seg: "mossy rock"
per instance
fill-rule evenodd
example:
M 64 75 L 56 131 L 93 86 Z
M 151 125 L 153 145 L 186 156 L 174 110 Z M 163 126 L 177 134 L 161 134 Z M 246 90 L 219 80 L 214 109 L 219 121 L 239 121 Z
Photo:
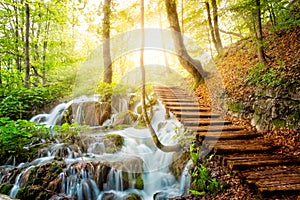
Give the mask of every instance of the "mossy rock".
M 136 178 L 135 186 L 133 186 L 137 189 L 143 190 L 144 188 L 144 183 L 141 175 Z
M 20 199 L 50 199 L 52 195 L 48 192 L 46 192 L 44 188 L 40 186 L 36 185 L 30 186 L 29 184 L 28 186 L 22 187 L 18 192 L 16 197 Z
M 132 193 L 127 195 L 122 199 L 125 200 L 142 200 L 142 199 L 138 194 Z
M 242 111 L 242 103 L 238 102 L 228 102 L 227 104 L 227 108 L 231 111 L 237 113 Z
M 61 188 L 61 181 L 59 177 L 59 175 L 67 165 L 64 162 L 55 160 L 51 162 L 31 169 L 28 179 L 26 183 L 18 192 L 16 197 L 20 199 L 50 199 L 54 192 L 55 193 L 59 193 Z
M 42 144 L 40 145 L 39 145 L 29 149 L 24 149 L 24 148 L 17 153 L 8 153 L 7 151 L 0 153 L 0 165 L 5 165 L 10 164 L 12 165 L 15 159 L 16 164 L 28 162 L 38 158 L 38 156 L 39 150 L 47 146 L 49 144 Z
M 185 152 L 177 152 L 173 154 L 173 162 L 171 166 L 170 165 L 170 170 L 178 181 L 179 181 L 184 168 L 186 164 L 190 158 L 190 153 L 187 151 L 183 151 Z
M 13 188 L 13 184 L 9 184 L 11 183 L 7 184 L 4 184 L 0 186 L 0 193 L 2 194 L 9 195 L 12 188 Z
M 124 143 L 124 138 L 121 136 L 117 134 L 106 134 L 104 137 L 103 141 L 106 149 L 107 154 L 108 153 L 114 153 L 120 151 L 120 150 L 122 147 Z

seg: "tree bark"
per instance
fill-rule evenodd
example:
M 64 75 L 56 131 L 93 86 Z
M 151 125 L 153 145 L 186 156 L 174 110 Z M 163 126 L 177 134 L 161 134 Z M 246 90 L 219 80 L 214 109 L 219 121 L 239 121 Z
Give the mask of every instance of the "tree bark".
M 111 6 L 111 0 L 104 0 L 103 11 L 104 16 L 102 25 L 103 29 L 103 41 L 104 39 L 103 48 L 103 62 L 104 66 L 103 81 L 106 83 L 111 84 L 112 82 L 112 63 L 110 51 L 110 26 Z M 112 108 L 111 104 L 112 98 L 112 94 L 106 94 L 102 99 L 102 101 L 109 103 L 108 104 L 106 112 L 107 112 L 107 116 L 111 116 L 112 112 Z
M 220 32 L 231 35 L 238 37 L 242 39 L 244 38 L 242 34 L 234 32 L 222 30 L 223 29 L 219 29 Z
M 29 5 L 26 1 L 25 4 L 25 14 L 26 18 L 25 29 L 25 60 L 26 64 L 25 81 L 24 86 L 27 88 L 31 87 L 30 86 L 30 59 L 29 46 L 30 26 L 30 10 Z
M 170 68 L 167 55 L 166 51 L 163 51 L 165 64 L 167 71 L 170 72 Z M 161 31 L 161 35 L 163 36 L 162 29 L 163 25 L 162 27 L 162 16 L 160 8 L 159 10 L 159 24 Z M 164 39 L 162 36 L 161 40 L 162 38 L 162 48 L 165 49 L 165 44 Z
M 213 14 L 214 30 L 216 40 L 217 48 L 218 53 L 221 53 L 223 49 L 222 43 L 219 30 L 218 19 L 218 14 L 216 0 L 211 0 L 213 9 Z
M 19 31 L 19 16 L 18 12 L 19 14 L 18 7 L 15 5 L 13 5 L 13 6 L 15 13 L 15 35 L 16 39 L 15 40 L 16 56 L 16 66 L 18 71 L 20 72 L 22 71 L 21 62 L 20 54 L 19 49 L 19 38 L 20 40 Z
M 141 19 L 142 39 L 142 45 L 140 53 L 140 65 L 142 77 L 142 107 L 144 120 L 146 123 L 147 127 L 148 127 L 153 141 L 157 147 L 158 148 L 163 151 L 165 152 L 169 152 L 178 151 L 181 149 L 181 145 L 177 144 L 170 146 L 166 146 L 162 144 L 157 136 L 155 131 L 151 124 L 151 122 L 148 116 L 146 106 L 146 92 L 145 85 L 146 77 L 144 63 L 144 47 L 145 43 L 144 24 L 144 0 L 140 0 L 141 8 Z
M 104 69 L 104 74 L 103 81 L 110 84 L 111 82 L 112 84 L 112 64 L 110 50 L 110 25 L 111 7 L 111 0 L 106 0 L 104 1 L 103 12 L 104 16 L 103 21 L 103 40 L 104 38 L 103 51 Z
M 181 34 L 178 17 L 176 3 L 174 0 L 165 0 L 165 2 L 167 13 L 169 23 L 172 30 L 172 35 L 174 42 L 175 48 L 177 55 L 179 61 L 184 68 L 192 75 L 194 79 L 195 87 L 199 85 L 199 84 L 207 74 L 204 70 L 200 62 L 200 61 L 193 59 L 188 53 L 183 42 L 183 38 Z
M 257 50 L 259 61 L 259 62 L 265 65 L 267 64 L 263 47 L 263 36 L 262 31 L 261 14 L 261 9 L 260 0 L 255 0 L 256 6 L 256 28 L 255 26 L 256 31 L 257 45 L 258 52 Z
M 217 42 L 215 37 L 214 28 L 213 28 L 211 16 L 210 11 L 210 7 L 208 2 L 205 2 L 206 10 L 207 14 L 207 18 L 210 32 L 211 38 L 216 50 L 218 51 L 218 47 Z

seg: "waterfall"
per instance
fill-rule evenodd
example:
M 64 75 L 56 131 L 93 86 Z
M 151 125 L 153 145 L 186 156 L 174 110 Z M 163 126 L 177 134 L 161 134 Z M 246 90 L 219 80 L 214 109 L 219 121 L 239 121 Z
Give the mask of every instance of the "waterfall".
M 110 190 L 123 191 L 123 184 L 122 175 L 122 171 L 118 170 L 114 168 L 111 168 L 108 178 L 107 189 Z
M 20 188 L 26 183 L 30 169 L 35 166 L 40 166 L 47 163 L 53 162 L 55 157 L 60 157 L 67 167 L 59 174 L 60 193 L 75 199 L 82 200 L 96 200 L 104 198 L 122 199 L 131 194 L 137 194 L 143 199 L 153 199 L 154 196 L 167 198 L 182 195 L 187 189 L 189 180 L 188 169 L 190 164 L 188 163 L 184 170 L 180 181 L 177 181 L 169 168 L 173 161 L 173 152 L 166 153 L 157 148 L 153 142 L 150 132 L 147 128 L 137 129 L 133 127 L 129 127 L 122 130 L 107 130 L 104 132 L 100 130 L 89 136 L 95 139 L 88 144 L 85 151 L 76 147 L 62 143 L 50 145 L 39 158 L 28 164 L 29 167 L 25 169 L 16 177 L 14 186 L 10 194 L 11 197 L 15 197 Z M 161 142 L 166 145 L 171 145 L 176 143 L 172 136 L 183 130 L 181 124 L 172 114 L 170 119 L 165 120 L 165 110 L 162 104 L 160 103 L 153 107 L 154 114 L 151 122 Z M 90 99 L 86 97 L 58 105 L 50 114 L 43 114 L 32 118 L 32 121 L 44 123 L 50 126 L 58 124 L 65 110 L 76 101 L 77 105 Z M 112 134 L 120 135 L 124 139 L 124 143 L 121 149 L 117 152 L 113 153 L 109 153 L 102 140 L 106 134 Z M 126 100 L 120 100 L 121 104 L 117 109 L 121 111 L 128 108 L 128 101 Z M 82 106 L 77 106 L 77 113 L 75 119 L 81 122 L 80 115 L 82 111 Z
M 181 175 L 180 180 L 180 191 L 183 191 L 181 192 L 186 193 L 190 186 L 190 182 L 191 178 L 189 172 L 189 170 L 193 162 L 191 161 L 193 160 L 189 160 L 185 167 L 184 168 L 184 169 Z
M 15 198 L 17 194 L 17 193 L 22 186 L 25 185 L 30 174 L 30 170 L 35 166 L 31 166 L 27 168 L 23 171 L 17 176 L 14 184 L 12 190 L 11 188 L 10 197 Z

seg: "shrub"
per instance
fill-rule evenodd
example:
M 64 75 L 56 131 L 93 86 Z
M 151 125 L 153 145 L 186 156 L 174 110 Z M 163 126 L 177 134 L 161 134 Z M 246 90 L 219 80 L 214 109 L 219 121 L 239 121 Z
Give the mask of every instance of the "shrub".
M 13 90 L 4 97 L 0 105 L 0 117 L 8 117 L 13 120 L 22 119 L 29 119 L 38 112 L 46 105 L 50 103 L 57 98 L 62 95 L 60 90 L 55 87 L 49 87 L 45 88 L 40 87 L 31 89 L 23 88 Z
M 46 141 L 50 141 L 50 132 L 49 128 L 45 127 L 45 125 L 39 125 L 35 123 L 24 120 L 19 120 L 15 121 L 8 118 L 0 118 L 0 153 L 1 163 L 5 162 L 10 156 L 15 156 L 17 162 L 24 162 L 28 160 L 35 152 L 30 151 L 30 146 L 34 146 L 34 144 L 39 144 L 42 140 Z

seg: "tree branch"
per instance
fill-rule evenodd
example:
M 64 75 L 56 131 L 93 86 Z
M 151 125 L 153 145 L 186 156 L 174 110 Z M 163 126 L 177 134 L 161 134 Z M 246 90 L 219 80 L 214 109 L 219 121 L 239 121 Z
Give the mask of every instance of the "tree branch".
M 242 39 L 244 38 L 241 34 L 229 31 L 224 31 L 226 30 L 219 29 L 219 31 L 226 34 L 233 35 Z

